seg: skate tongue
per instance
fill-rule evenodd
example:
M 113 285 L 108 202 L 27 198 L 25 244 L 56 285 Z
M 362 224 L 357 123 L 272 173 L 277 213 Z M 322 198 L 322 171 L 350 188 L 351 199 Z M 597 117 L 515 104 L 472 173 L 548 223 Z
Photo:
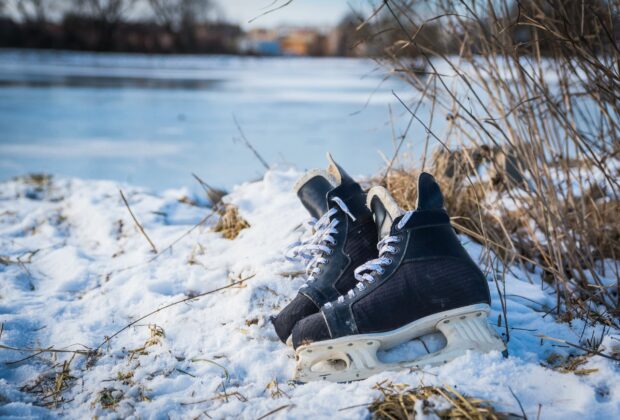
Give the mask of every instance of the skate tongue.
M 403 212 L 385 187 L 375 186 L 368 191 L 367 198 L 367 206 L 373 213 L 379 235 L 379 239 L 383 239 L 387 235 L 389 235 L 394 220 L 403 214 Z
M 442 209 L 444 205 L 444 200 L 439 186 L 433 176 L 423 171 L 419 176 L 418 181 L 418 194 L 417 211 Z
M 310 170 L 297 181 L 293 189 L 306 209 L 307 209 L 311 216 L 317 219 L 328 211 L 327 193 L 337 186 L 336 180 L 324 170 Z

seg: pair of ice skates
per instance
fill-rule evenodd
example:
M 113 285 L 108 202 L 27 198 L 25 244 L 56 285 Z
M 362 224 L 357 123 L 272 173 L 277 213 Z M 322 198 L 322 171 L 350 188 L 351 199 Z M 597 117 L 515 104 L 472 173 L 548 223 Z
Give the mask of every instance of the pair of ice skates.
M 296 183 L 294 190 L 312 217 L 309 223 L 309 233 L 289 250 L 289 257 L 301 258 L 307 262 L 307 281 L 295 297 L 272 321 L 277 334 L 282 341 L 294 347 L 296 354 L 295 379 L 304 382 L 321 379 L 339 382 L 363 379 L 381 371 L 427 366 L 445 363 L 471 350 L 486 352 L 494 350 L 505 351 L 505 344 L 487 322 L 490 302 L 490 295 L 486 279 L 460 243 L 443 208 L 443 196 L 432 175 L 423 172 L 418 179 L 418 202 L 416 211 L 403 212 L 385 188 L 377 186 L 364 193 L 360 186 L 328 155 L 329 165 L 327 170 L 314 170 L 307 173 Z M 446 345 L 437 351 L 412 360 L 396 363 L 385 363 L 379 360 L 376 353 L 438 330 L 446 338 Z

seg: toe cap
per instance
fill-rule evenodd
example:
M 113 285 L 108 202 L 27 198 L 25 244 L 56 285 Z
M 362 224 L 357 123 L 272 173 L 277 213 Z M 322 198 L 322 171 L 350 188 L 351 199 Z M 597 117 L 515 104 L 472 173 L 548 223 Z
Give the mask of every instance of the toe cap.
M 295 349 L 299 346 L 313 342 L 326 340 L 331 338 L 328 328 L 322 313 L 319 312 L 309 316 L 299 321 L 292 330 L 292 337 L 293 345 Z
M 272 323 L 274 326 L 276 333 L 282 342 L 285 342 L 290 335 L 293 328 L 298 321 L 317 312 L 318 310 L 317 306 L 307 297 L 301 294 L 299 294 L 275 317 L 271 319 Z

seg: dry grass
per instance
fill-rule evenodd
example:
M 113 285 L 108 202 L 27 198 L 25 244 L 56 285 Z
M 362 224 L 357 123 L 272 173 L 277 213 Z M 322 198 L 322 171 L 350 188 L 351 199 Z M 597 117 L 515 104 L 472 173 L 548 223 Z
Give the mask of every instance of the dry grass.
M 144 355 L 148 354 L 146 350 L 150 347 L 160 344 L 162 339 L 165 338 L 165 334 L 164 329 L 154 324 L 148 326 L 149 328 L 149 337 L 141 347 L 134 349 L 128 351 L 130 361 L 137 356 Z
M 122 391 L 111 388 L 105 388 L 100 391 L 95 402 L 94 401 L 93 405 L 100 404 L 102 408 L 107 409 L 115 409 L 123 398 L 124 394 Z
M 546 360 L 544 366 L 548 367 L 561 373 L 570 373 L 581 376 L 588 375 L 597 372 L 598 368 L 585 368 L 583 367 L 589 360 L 591 356 L 586 355 L 576 356 L 570 356 L 564 357 L 556 353 L 552 353 Z
M 72 386 L 76 379 L 71 372 L 70 366 L 73 360 L 73 356 L 69 359 L 56 365 L 48 371 L 40 375 L 33 381 L 21 387 L 21 391 L 30 393 L 36 396 L 36 404 L 50 408 L 56 408 L 60 404 L 66 402 L 64 396 L 64 392 Z
M 217 223 L 213 228 L 213 232 L 221 232 L 226 239 L 232 240 L 236 238 L 243 229 L 250 227 L 249 223 L 240 215 L 237 207 L 233 205 L 226 205 L 224 208 L 218 211 L 220 218 Z
M 404 384 L 394 384 L 390 382 L 381 382 L 374 387 L 382 393 L 381 397 L 377 399 L 368 407 L 374 419 L 381 419 L 398 420 L 403 419 L 407 420 L 415 418 L 417 412 L 427 416 L 436 416 L 442 419 L 496 419 L 507 418 L 506 414 L 496 412 L 490 404 L 486 401 L 462 395 L 450 386 L 425 386 L 417 388 L 412 388 Z
M 620 0 L 605 3 L 555 0 L 510 2 L 461 2 L 438 0 L 425 9 L 418 0 L 391 0 L 377 3 L 382 12 L 376 15 L 383 29 L 391 28 L 390 36 L 396 37 L 383 62 L 417 91 L 413 103 L 398 97 L 411 121 L 424 127 L 429 144 L 420 160 L 422 164 L 403 162 L 382 179 L 405 209 L 415 207 L 417 174 L 422 168 L 433 173 L 442 186 L 455 227 L 494 252 L 483 257 L 501 292 L 506 266 L 516 263 L 527 272 L 537 272 L 558 296 L 553 313 L 567 321 L 577 317 L 596 323 L 620 326 L 620 291 L 617 281 L 610 287 L 609 280 L 620 277 L 619 263 L 605 273 L 601 260 L 620 261 L 620 175 L 617 163 L 620 156 L 620 73 L 616 64 L 620 61 Z M 421 30 L 435 24 L 440 27 L 438 44 L 450 42 L 452 55 L 416 38 Z M 417 111 L 421 100 L 432 114 L 428 121 L 422 121 Z M 447 120 L 442 132 L 433 131 L 439 118 Z M 424 64 L 422 73 L 412 66 L 413 61 Z

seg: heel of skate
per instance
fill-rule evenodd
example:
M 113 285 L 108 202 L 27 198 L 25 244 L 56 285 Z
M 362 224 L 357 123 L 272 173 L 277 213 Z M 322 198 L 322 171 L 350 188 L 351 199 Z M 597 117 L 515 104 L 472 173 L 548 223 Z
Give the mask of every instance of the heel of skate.
M 384 365 L 376 358 L 376 353 L 382 343 L 378 340 L 369 339 L 365 340 L 354 339 L 347 342 L 335 343 L 316 343 L 301 347 L 297 352 L 297 363 L 295 375 L 295 379 L 301 382 L 308 382 L 314 380 L 328 380 L 334 382 L 345 382 L 363 379 L 376 372 L 384 370 Z
M 496 350 L 502 352 L 507 349 L 495 330 L 488 325 L 487 316 L 490 309 L 487 304 L 477 304 L 432 315 L 418 320 L 396 330 L 384 333 L 365 334 L 334 339 L 313 343 L 298 347 L 296 354 L 296 363 L 295 380 L 302 382 L 317 380 L 327 380 L 335 382 L 345 382 L 363 379 L 385 370 L 419 369 L 423 367 L 444 364 L 464 354 L 469 350 L 473 351 L 488 352 Z M 377 356 L 377 351 L 391 348 L 415 338 L 437 331 L 444 335 L 447 344 L 438 351 L 408 361 L 393 363 L 383 363 Z

